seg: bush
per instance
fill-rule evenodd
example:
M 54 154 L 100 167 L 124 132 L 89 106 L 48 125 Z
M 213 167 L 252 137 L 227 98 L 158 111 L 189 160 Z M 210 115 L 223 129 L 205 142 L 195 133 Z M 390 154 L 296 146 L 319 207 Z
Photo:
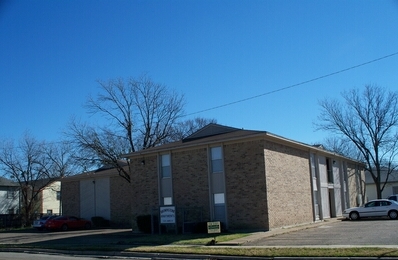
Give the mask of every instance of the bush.
M 136 219 L 137 225 L 139 230 L 144 233 L 151 233 L 151 215 L 138 215 Z
M 110 225 L 110 221 L 105 219 L 104 218 L 99 216 L 94 216 L 96 217 L 92 217 L 91 220 L 94 225 L 94 226 L 99 227 L 109 227 Z
M 207 233 L 207 222 L 198 222 L 194 227 L 194 233 Z

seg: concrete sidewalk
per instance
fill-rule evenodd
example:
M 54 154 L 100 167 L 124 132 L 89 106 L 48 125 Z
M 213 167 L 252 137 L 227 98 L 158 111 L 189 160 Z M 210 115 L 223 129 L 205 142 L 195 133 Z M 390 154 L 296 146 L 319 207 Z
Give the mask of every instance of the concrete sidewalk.
M 313 223 L 311 223 L 299 225 L 288 227 L 280 228 L 268 231 L 260 232 L 255 232 L 251 235 L 237 239 L 225 242 L 221 242 L 217 243 L 217 245 L 232 246 L 236 246 L 243 245 L 246 243 L 255 241 L 263 238 L 270 237 L 283 234 L 297 231 L 306 229 L 313 228 L 337 222 L 342 220 L 342 218 L 333 218 L 329 219 Z

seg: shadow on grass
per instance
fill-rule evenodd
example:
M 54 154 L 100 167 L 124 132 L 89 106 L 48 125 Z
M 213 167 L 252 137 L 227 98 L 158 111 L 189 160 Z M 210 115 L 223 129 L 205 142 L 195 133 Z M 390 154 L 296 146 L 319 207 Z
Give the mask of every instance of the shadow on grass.
M 214 239 L 214 235 L 202 234 L 167 234 L 157 235 L 132 233 L 131 231 L 125 231 L 109 233 L 87 234 L 73 234 L 74 231 L 69 231 L 65 232 L 61 232 L 67 235 L 71 234 L 72 236 L 61 238 L 54 238 L 50 240 L 39 242 L 20 244 L 19 247 L 21 246 L 31 248 L 53 249 L 66 250 L 90 250 L 105 251 L 116 250 L 121 251 L 130 248 L 145 246 L 150 246 L 169 245 L 173 244 L 178 245 L 205 245 Z M 36 232 L 49 233 L 54 233 L 49 231 L 38 231 L 34 230 L 12 231 L 16 233 L 32 233 Z M 61 231 L 53 231 L 57 233 Z

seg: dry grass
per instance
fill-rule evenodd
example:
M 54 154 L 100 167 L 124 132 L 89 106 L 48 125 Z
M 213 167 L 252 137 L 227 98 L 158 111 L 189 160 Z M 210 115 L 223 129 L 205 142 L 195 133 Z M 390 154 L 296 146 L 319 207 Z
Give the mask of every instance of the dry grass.
M 398 257 L 398 249 L 380 248 L 258 248 L 228 247 L 221 247 L 215 246 L 211 247 L 195 246 L 166 246 L 148 247 L 142 246 L 144 247 L 136 247 L 128 249 L 125 251 L 134 252 L 159 253 L 193 254 L 222 255 L 230 256 L 269 257 L 365 257 Z

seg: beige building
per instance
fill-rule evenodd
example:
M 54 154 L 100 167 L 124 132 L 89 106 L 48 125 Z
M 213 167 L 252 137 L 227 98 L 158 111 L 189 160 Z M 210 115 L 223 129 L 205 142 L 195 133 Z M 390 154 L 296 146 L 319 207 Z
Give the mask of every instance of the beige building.
M 51 181 L 43 188 L 41 190 L 37 197 L 38 201 L 40 202 L 36 205 L 38 209 L 36 213 L 44 214 L 48 214 L 50 215 L 54 214 L 58 215 L 61 214 L 61 203 L 60 196 L 61 186 L 61 182 L 58 180 L 53 180 L 55 181 Z
M 364 166 L 358 162 L 310 145 L 291 140 L 263 131 L 244 130 L 215 124 L 210 124 L 183 140 L 125 155 L 130 160 L 131 180 L 131 215 L 133 222 L 133 229 L 137 229 L 136 217 L 142 215 L 157 215 L 162 224 L 175 223 L 179 230 L 183 230 L 194 222 L 221 221 L 224 228 L 231 230 L 268 230 L 288 226 L 312 222 L 339 216 L 346 207 L 357 206 L 363 192 L 359 184 L 360 176 L 364 179 Z M 161 215 L 168 211 L 173 215 Z
M 118 171 L 114 168 L 107 167 L 103 167 L 97 170 L 67 177 L 62 179 L 62 189 L 61 193 L 62 199 L 62 211 L 64 215 L 70 215 L 83 218 L 90 220 L 94 217 L 100 217 L 109 221 L 112 226 L 121 227 L 131 227 L 131 211 L 132 191 L 131 185 L 124 179 L 118 175 Z
M 18 183 L 12 181 L 6 178 L 2 177 L 0 177 L 0 215 L 7 214 L 18 214 L 20 211 L 20 196 L 19 187 Z
M 398 171 L 394 170 L 388 175 L 386 170 L 382 168 L 380 176 L 381 181 L 381 185 L 385 184 L 384 188 L 382 192 L 382 198 L 387 198 L 391 195 L 396 194 L 398 194 Z M 377 199 L 377 191 L 376 186 L 373 179 L 371 175 L 368 171 L 365 172 L 366 180 L 366 200 L 370 200 Z

